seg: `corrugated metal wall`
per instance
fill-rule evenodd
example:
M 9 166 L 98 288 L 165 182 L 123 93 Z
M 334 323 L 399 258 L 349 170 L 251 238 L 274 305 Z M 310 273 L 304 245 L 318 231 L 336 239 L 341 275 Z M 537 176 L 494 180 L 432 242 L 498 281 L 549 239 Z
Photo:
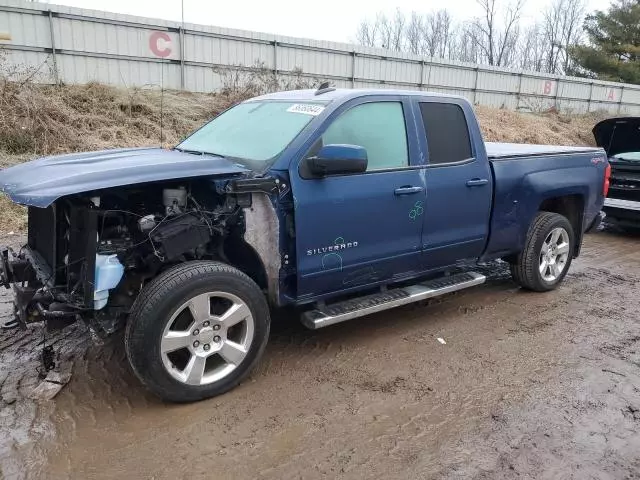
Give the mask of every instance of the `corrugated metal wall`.
M 338 43 L 295 38 L 191 24 L 181 25 L 175 22 L 16 0 L 0 0 L 0 32 L 9 34 L 11 39 L 0 43 L 8 52 L 8 63 L 38 68 L 38 80 L 44 82 L 84 83 L 94 81 L 121 86 L 152 86 L 203 92 L 219 89 L 223 82 L 220 71 L 227 67 L 262 65 L 281 76 L 291 75 L 298 68 L 310 79 L 330 80 L 338 87 L 419 89 L 465 96 L 474 103 L 511 109 L 540 110 L 555 107 L 560 110 L 578 112 L 606 110 L 612 113 L 640 114 L 640 86 L 568 77 L 562 77 L 426 58 L 383 50 Z

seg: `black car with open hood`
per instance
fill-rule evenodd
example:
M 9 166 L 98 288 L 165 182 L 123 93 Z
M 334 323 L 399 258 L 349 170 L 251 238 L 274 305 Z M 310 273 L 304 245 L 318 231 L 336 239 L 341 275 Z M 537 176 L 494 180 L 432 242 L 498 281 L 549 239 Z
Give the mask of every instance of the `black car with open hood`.
M 608 221 L 624 227 L 640 228 L 640 117 L 620 117 L 607 119 L 595 125 L 593 132 L 597 145 L 603 148 L 607 153 L 611 167 L 610 187 L 608 196 L 603 209 L 607 216 Z

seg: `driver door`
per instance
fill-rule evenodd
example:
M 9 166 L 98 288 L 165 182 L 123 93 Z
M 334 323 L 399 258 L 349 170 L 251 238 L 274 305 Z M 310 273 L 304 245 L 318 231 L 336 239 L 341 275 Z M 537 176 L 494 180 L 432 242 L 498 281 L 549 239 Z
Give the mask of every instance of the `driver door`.
M 346 104 L 336 111 L 318 131 L 313 142 L 314 148 L 306 156 L 316 154 L 320 145 L 337 144 L 359 145 L 367 150 L 368 166 L 366 173 L 345 174 L 314 178 L 306 173 L 297 161 L 293 163 L 290 173 L 294 198 L 296 228 L 298 299 L 312 298 L 333 292 L 342 292 L 394 279 L 400 279 L 418 273 L 421 262 L 421 241 L 425 196 L 425 178 L 421 170 L 416 168 L 419 158 L 416 142 L 406 133 L 411 131 L 410 104 L 402 97 L 385 96 L 360 98 Z

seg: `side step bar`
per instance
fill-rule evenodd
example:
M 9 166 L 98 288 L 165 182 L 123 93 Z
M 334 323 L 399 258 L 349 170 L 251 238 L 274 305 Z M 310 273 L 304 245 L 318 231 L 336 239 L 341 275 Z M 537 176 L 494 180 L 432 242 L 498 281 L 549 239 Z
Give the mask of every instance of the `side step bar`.
M 424 300 L 481 284 L 487 280 L 485 276 L 475 272 L 467 272 L 436 279 L 406 287 L 392 289 L 373 294 L 319 307 L 315 309 L 302 314 L 301 321 L 307 328 L 316 329 L 364 316 L 407 304 Z

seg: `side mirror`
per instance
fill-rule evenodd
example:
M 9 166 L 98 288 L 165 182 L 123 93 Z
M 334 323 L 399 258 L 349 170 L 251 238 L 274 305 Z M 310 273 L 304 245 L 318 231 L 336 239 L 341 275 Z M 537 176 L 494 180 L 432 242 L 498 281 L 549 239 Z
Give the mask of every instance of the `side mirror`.
M 366 171 L 368 163 L 367 153 L 365 148 L 356 145 L 336 144 L 331 144 L 323 146 L 316 156 L 307 158 L 305 161 L 308 169 L 314 176 L 325 176 L 339 174 L 362 173 Z

